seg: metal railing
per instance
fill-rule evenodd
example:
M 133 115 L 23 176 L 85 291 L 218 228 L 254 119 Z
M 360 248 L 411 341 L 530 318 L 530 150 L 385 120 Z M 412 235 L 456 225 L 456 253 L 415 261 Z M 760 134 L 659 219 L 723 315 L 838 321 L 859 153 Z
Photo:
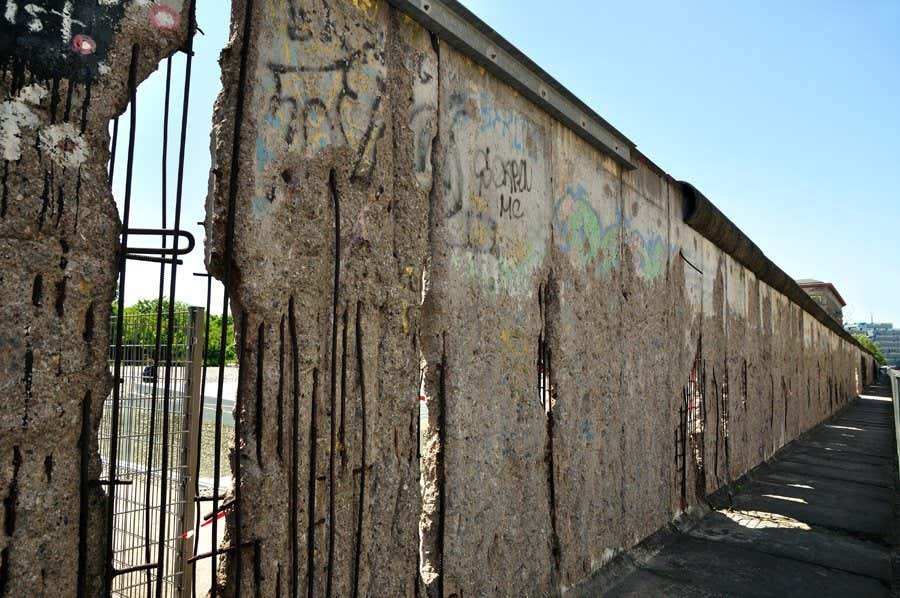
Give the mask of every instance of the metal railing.
M 894 420 L 894 424 L 896 443 L 896 447 L 898 458 L 898 472 L 900 472 L 900 370 L 896 369 L 887 369 L 890 380 L 892 389 L 892 397 Z

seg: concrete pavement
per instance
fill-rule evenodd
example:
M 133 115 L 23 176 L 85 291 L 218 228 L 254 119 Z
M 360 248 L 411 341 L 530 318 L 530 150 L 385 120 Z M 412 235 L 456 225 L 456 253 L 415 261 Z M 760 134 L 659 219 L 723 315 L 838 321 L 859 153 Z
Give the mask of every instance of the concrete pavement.
M 771 460 L 709 499 L 711 508 L 706 514 L 661 532 L 619 559 L 579 591 L 575 595 L 620 597 L 631 596 L 885 596 L 898 595 L 897 468 L 889 385 L 872 386 L 842 413 L 785 447 Z

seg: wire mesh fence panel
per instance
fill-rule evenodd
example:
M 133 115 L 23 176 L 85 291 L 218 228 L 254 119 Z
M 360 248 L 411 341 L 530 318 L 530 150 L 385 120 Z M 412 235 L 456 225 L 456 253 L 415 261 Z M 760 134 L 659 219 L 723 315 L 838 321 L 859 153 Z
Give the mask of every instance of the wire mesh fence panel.
M 108 477 L 112 442 L 117 442 L 116 465 L 116 485 L 113 524 L 113 567 L 120 573 L 114 577 L 111 593 L 117 596 L 143 596 L 155 590 L 158 577 L 158 569 L 144 566 L 163 560 L 162 596 L 181 596 L 184 543 L 182 536 L 191 525 L 184 520 L 191 510 L 185 508 L 186 492 L 192 484 L 187 454 L 193 445 L 191 420 L 196 410 L 191 408 L 191 390 L 194 373 L 192 350 L 195 344 L 195 319 L 204 313 L 200 310 L 193 312 L 177 312 L 173 320 L 174 342 L 171 347 L 160 343 L 158 361 L 156 338 L 157 314 L 124 315 L 119 379 L 118 434 L 113 434 L 112 402 L 111 397 L 105 402 L 99 437 L 103 474 Z M 163 391 L 165 368 L 159 365 L 170 361 L 169 393 Z M 158 540 L 161 518 L 165 518 L 164 541 Z M 109 353 L 110 363 L 115 359 L 115 345 L 111 343 Z M 117 323 L 114 315 L 110 325 L 114 329 Z M 161 338 L 168 337 L 164 329 Z

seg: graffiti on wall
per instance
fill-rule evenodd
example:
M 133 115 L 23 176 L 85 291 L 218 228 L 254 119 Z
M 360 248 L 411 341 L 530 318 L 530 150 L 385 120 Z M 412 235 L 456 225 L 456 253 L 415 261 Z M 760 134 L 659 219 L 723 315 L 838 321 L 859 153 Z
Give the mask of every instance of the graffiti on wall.
M 123 19 L 141 23 L 164 34 L 176 34 L 181 25 L 184 0 L 172 0 L 153 3 L 135 0 L 45 0 L 41 1 L 5 0 L 0 15 L 0 67 L 9 78 L 5 96 L 0 103 L 0 153 L 3 163 L 0 217 L 5 217 L 12 201 L 8 189 L 17 173 L 14 165 L 22 159 L 23 151 L 33 146 L 43 169 L 43 190 L 40 194 L 39 228 L 52 219 L 58 226 L 66 204 L 63 181 L 71 178 L 75 183 L 76 227 L 82 168 L 92 154 L 86 131 L 91 97 L 91 87 L 97 78 L 110 72 L 106 62 L 113 38 Z
M 153 3 L 127 0 L 5 0 L 0 18 L 0 53 L 5 67 L 20 71 L 26 67 L 34 77 L 45 79 L 61 78 L 88 83 L 107 70 L 105 63 L 113 36 L 124 16 L 127 7 L 133 4 L 145 12 L 144 16 L 157 29 L 173 31 L 179 28 L 183 0 Z
M 413 84 L 413 104 L 409 119 L 409 126 L 413 133 L 413 169 L 418 185 L 424 188 L 430 188 L 432 184 L 432 144 L 436 133 L 437 121 L 437 98 L 438 90 L 436 61 L 429 55 L 408 53 L 405 66 L 414 73 Z
M 518 417 L 524 417 L 530 412 L 529 407 L 533 407 L 532 383 L 533 373 L 533 340 L 527 332 L 522 314 L 514 314 L 512 325 L 502 329 L 500 333 L 500 340 L 505 362 L 502 377 L 503 385 L 512 395 Z
M 548 194 L 543 131 L 530 119 L 520 112 L 498 104 L 489 92 L 477 89 L 470 83 L 470 88 L 450 94 L 448 104 L 450 123 L 443 181 L 445 216 L 450 233 L 451 259 L 454 266 L 489 291 L 530 295 L 534 289 L 531 278 L 544 259 L 548 232 L 545 225 L 549 218 L 546 198 Z
M 268 105 L 257 123 L 256 153 L 256 190 L 253 209 L 258 215 L 266 211 L 275 198 L 278 180 L 282 173 L 280 158 L 292 154 L 310 158 L 330 147 L 348 147 L 352 155 L 351 172 L 353 177 L 365 179 L 371 175 L 376 159 L 376 146 L 385 129 L 382 108 L 386 77 L 385 50 L 385 33 L 377 19 L 377 6 L 372 2 L 355 2 L 356 10 L 345 7 L 333 7 L 327 2 L 312 4 L 288 0 L 286 4 L 272 0 L 267 3 L 264 13 L 276 28 L 259 50 L 258 72 L 263 73 L 256 84 L 255 95 Z M 353 19 L 344 13 L 353 10 Z M 367 18 L 358 19 L 359 12 Z
M 566 187 L 562 197 L 556 203 L 553 214 L 553 224 L 557 246 L 579 267 L 593 272 L 595 276 L 603 276 L 620 265 L 620 239 L 622 235 L 630 250 L 633 270 L 647 280 L 654 280 L 664 273 L 669 250 L 666 239 L 653 230 L 644 230 L 633 221 L 624 217 L 620 209 L 616 209 L 616 217 L 609 222 L 605 222 L 593 205 L 589 193 L 582 184 L 574 184 Z
M 557 245 L 579 266 L 592 269 L 596 275 L 603 275 L 616 267 L 619 261 L 619 234 L 622 215 L 619 209 L 615 221 L 604 224 L 600 216 L 591 204 L 587 191 L 580 183 L 567 187 L 563 196 L 556 204 L 553 215 L 553 223 Z
M 665 273 L 667 254 L 667 241 L 655 231 L 644 231 L 629 228 L 629 224 L 626 220 L 627 240 L 631 249 L 633 270 L 646 279 L 653 280 Z

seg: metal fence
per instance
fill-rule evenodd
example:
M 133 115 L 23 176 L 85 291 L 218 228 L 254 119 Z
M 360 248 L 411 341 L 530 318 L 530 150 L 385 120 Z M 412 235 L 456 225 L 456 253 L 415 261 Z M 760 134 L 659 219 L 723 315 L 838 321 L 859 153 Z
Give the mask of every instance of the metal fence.
M 193 528 L 195 486 L 193 478 L 202 390 L 200 380 L 204 334 L 204 309 L 195 308 L 187 312 L 176 312 L 172 321 L 174 343 L 170 347 L 156 339 L 168 337 L 164 322 L 161 329 L 157 314 L 123 315 L 120 352 L 118 418 L 113 417 L 112 392 L 105 404 L 99 439 L 104 478 L 109 478 L 112 447 L 117 446 L 115 472 L 118 491 L 114 493 L 112 541 L 115 575 L 110 591 L 115 596 L 147 596 L 159 578 L 163 590 L 156 596 L 181 597 L 183 589 L 191 585 L 185 562 L 192 550 L 189 531 Z M 108 350 L 111 371 L 116 358 L 116 346 L 114 341 Z M 168 363 L 169 393 L 163 392 Z M 109 326 L 115 331 L 118 319 L 114 315 Z M 145 566 L 162 561 L 162 568 Z
M 140 180 L 151 188 L 133 198 L 135 149 L 145 141 L 136 135 L 138 103 L 137 78 L 141 44 L 133 44 L 128 79 L 129 100 L 127 138 L 115 118 L 111 129 L 108 174 L 111 185 L 119 175 L 122 193 L 115 193 L 122 221 L 118 259 L 119 301 L 114 307 L 110 333 L 110 369 L 116 382 L 105 405 L 100 440 L 104 468 L 99 483 L 108 493 L 104 519 L 106 565 L 102 595 L 155 597 L 217 595 L 216 571 L 224 555 L 233 554 L 239 580 L 243 549 L 259 543 L 241 541 L 240 459 L 231 464 L 227 456 L 240 432 L 240 407 L 236 393 L 237 368 L 225 362 L 234 359 L 234 327 L 247 325 L 244 314 L 231 320 L 229 303 L 230 271 L 226 269 L 220 286 L 205 271 L 194 275 L 207 277 L 205 309 L 183 314 L 175 312 L 179 268 L 196 245 L 193 236 L 183 228 L 184 176 L 190 156 L 186 146 L 196 23 L 195 2 L 191 0 L 183 55 L 165 61 L 165 99 L 160 106 L 153 105 L 150 112 L 161 112 L 160 180 Z M 128 296 L 129 265 L 138 262 L 158 264 L 157 312 L 139 321 L 125 314 L 125 304 L 138 298 Z M 176 149 L 169 146 L 172 92 L 181 87 L 180 129 Z M 235 180 L 229 190 L 225 264 L 233 258 Z M 244 47 L 235 120 L 241 123 L 246 52 Z M 221 292 L 221 318 L 210 327 L 211 294 Z M 145 201 L 137 211 L 131 203 L 154 197 L 158 181 L 158 220 L 149 217 L 155 209 Z M 234 535 L 225 546 L 225 514 L 235 515 Z M 206 336 L 200 315 L 218 342 L 218 349 Z M 245 5 L 245 27 L 249 27 L 252 2 Z M 183 60 L 183 71 L 173 68 L 174 59 Z M 236 149 L 241 135 L 236 130 L 233 143 Z M 208 358 L 216 367 L 202 367 Z M 174 169 L 174 182 L 166 177 Z M 235 161 L 232 177 L 239 172 Z

